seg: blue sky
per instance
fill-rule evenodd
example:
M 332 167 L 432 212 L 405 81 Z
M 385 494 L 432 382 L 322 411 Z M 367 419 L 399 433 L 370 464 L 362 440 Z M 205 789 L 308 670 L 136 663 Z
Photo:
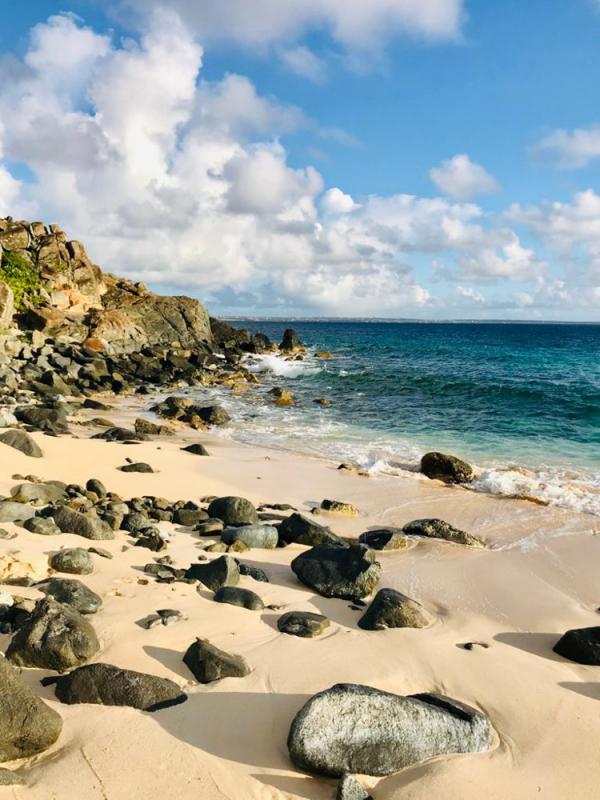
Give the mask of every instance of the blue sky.
M 70 235 L 82 239 L 99 265 L 144 281 L 159 291 L 185 291 L 205 299 L 215 313 L 442 318 L 600 319 L 600 153 L 599 70 L 600 2 L 596 0 L 420 0 L 305 0 L 261 0 L 253 15 L 244 0 L 77 2 L 30 1 L 18 7 L 4 2 L 0 43 L 0 214 L 58 220 Z

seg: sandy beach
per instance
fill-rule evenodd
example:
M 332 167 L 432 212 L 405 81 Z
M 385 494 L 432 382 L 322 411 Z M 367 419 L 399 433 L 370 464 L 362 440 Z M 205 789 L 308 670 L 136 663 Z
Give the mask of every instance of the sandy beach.
M 210 495 L 240 495 L 254 502 L 290 503 L 305 514 L 327 496 L 357 505 L 362 514 L 352 519 L 325 514 L 316 518 L 344 537 L 425 517 L 439 517 L 485 540 L 485 550 L 436 541 L 417 540 L 408 550 L 377 553 L 384 572 L 379 586 L 395 588 L 422 603 L 436 620 L 429 628 L 364 631 L 356 626 L 361 613 L 344 600 L 323 598 L 301 585 L 288 566 L 303 546 L 242 552 L 241 560 L 266 570 L 270 584 L 243 577 L 240 582 L 280 609 L 256 612 L 212 602 L 211 593 L 186 584 L 160 584 L 142 573 L 154 555 L 122 531 L 102 545 L 114 555 L 112 560 L 96 557 L 94 573 L 81 579 L 104 600 L 92 621 L 103 646 L 97 660 L 173 679 L 190 695 L 186 703 L 151 714 L 127 708 L 59 704 L 51 687 L 41 688 L 42 669 L 22 671 L 31 688 L 59 712 L 65 722 L 58 742 L 46 752 L 19 765 L 29 786 L 2 788 L 0 792 L 14 798 L 120 800 L 158 796 L 230 800 L 299 798 L 325 800 L 335 795 L 335 781 L 302 774 L 291 765 L 285 742 L 291 720 L 310 696 L 339 682 L 361 683 L 400 694 L 435 691 L 465 702 L 489 715 L 498 739 L 488 753 L 440 757 L 381 779 L 363 778 L 377 800 L 444 798 L 594 798 L 597 794 L 598 685 L 594 667 L 579 666 L 551 652 L 564 630 L 596 624 L 598 599 L 596 564 L 600 551 L 599 529 L 595 517 L 445 486 L 425 478 L 365 477 L 336 470 L 336 463 L 245 446 L 209 434 L 189 432 L 131 445 L 89 439 L 95 428 L 75 423 L 72 436 L 33 435 L 45 454 L 36 460 L 2 445 L 1 495 L 9 495 L 16 474 L 81 483 L 93 476 L 126 499 L 147 494 L 195 501 Z M 196 637 L 206 638 L 222 649 L 245 656 L 253 668 L 251 675 L 199 686 L 182 661 L 182 654 Z M 48 556 L 62 547 L 84 546 L 86 541 L 73 534 L 45 538 L 8 523 L 3 526 L 17 537 L 0 542 L 1 554 L 31 564 L 45 575 Z M 327 633 L 313 640 L 279 633 L 276 618 L 288 610 L 317 611 L 332 620 Z M 183 527 L 159 523 L 172 537 L 167 551 L 178 567 L 195 563 L 207 539 Z M 179 609 L 185 617 L 178 624 L 146 630 L 138 622 L 163 607 Z M 117 469 L 128 458 L 149 462 L 156 474 L 126 474 Z M 200 458 L 181 451 L 183 440 L 206 443 L 211 457 Z M 37 599 L 37 589 L 8 586 L 5 590 Z M 461 646 L 468 642 L 484 643 L 469 650 Z

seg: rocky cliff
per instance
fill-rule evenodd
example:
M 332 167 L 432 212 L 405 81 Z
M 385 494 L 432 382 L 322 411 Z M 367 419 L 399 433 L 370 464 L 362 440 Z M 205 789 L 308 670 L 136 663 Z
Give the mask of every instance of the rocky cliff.
M 69 239 L 59 226 L 37 222 L 17 221 L 8 216 L 0 219 L 0 327 L 42 332 L 49 337 L 66 336 L 75 341 L 86 342 L 98 349 L 107 349 L 113 352 L 133 352 L 146 345 L 174 345 L 189 348 L 212 343 L 213 339 L 209 317 L 205 309 L 197 300 L 187 297 L 169 297 L 156 295 L 140 283 L 136 283 L 105 273 L 89 259 L 84 247 L 80 242 Z

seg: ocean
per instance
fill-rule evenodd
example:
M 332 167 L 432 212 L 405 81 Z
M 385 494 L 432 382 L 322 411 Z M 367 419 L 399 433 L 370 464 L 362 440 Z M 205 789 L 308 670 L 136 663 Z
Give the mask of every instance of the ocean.
M 265 333 L 277 343 L 286 327 L 294 327 L 307 348 L 303 361 L 288 361 L 276 355 L 250 357 L 245 365 L 262 376 L 260 387 L 237 398 L 222 390 L 202 393 L 202 397 L 216 393 L 235 419 L 227 434 L 240 441 L 282 448 L 359 464 L 373 473 L 414 473 L 424 451 L 435 449 L 456 454 L 482 470 L 473 488 L 498 494 L 527 496 L 565 508 L 600 515 L 600 325 L 558 324 L 436 323 L 340 321 L 235 321 L 233 325 Z M 292 389 L 297 401 L 295 407 L 276 408 L 267 393 L 275 385 Z M 331 351 L 332 359 L 316 358 L 316 351 Z M 329 400 L 328 407 L 314 403 L 320 397 Z

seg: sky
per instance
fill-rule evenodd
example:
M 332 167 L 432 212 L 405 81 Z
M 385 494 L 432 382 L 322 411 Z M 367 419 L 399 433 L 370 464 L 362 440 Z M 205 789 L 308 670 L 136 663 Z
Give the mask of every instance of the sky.
M 202 299 L 214 314 L 242 316 L 572 320 L 600 321 L 600 0 L 201 0 L 31 0 L 21 4 L 0 0 L 0 216 L 55 222 L 85 244 L 92 259 L 104 269 L 143 282 L 159 293 L 186 293 Z

